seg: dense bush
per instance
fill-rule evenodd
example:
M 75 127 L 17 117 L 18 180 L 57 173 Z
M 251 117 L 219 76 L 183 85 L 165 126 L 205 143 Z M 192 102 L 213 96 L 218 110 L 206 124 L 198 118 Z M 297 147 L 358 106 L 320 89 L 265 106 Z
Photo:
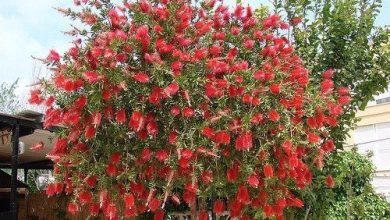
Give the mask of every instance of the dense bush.
M 60 10 L 65 14 L 82 22 L 88 27 L 84 30 L 76 29 L 68 32 L 76 36 L 73 47 L 63 56 L 52 50 L 45 61 L 53 71 L 52 78 L 41 82 L 40 86 L 31 92 L 30 103 L 48 105 L 44 126 L 61 125 L 65 128 L 58 131 L 55 145 L 49 156 L 55 163 L 54 171 L 56 182 L 48 186 L 47 192 L 49 196 L 65 192 L 74 196 L 67 209 L 74 214 L 82 207 L 90 209 L 91 215 L 98 215 L 100 210 L 108 219 L 116 219 L 122 216 L 134 216 L 151 211 L 156 219 L 163 219 L 166 202 L 182 204 L 191 209 L 193 218 L 207 219 L 209 208 L 217 215 L 228 209 L 231 216 L 243 219 L 270 217 L 283 218 L 286 207 L 302 207 L 305 203 L 297 196 L 303 189 L 325 183 L 332 188 L 335 182 L 330 175 L 313 185 L 311 181 L 316 180 L 316 170 L 323 167 L 324 159 L 335 147 L 329 135 L 331 128 L 338 126 L 338 118 L 350 102 L 349 87 L 335 87 L 333 82 L 334 70 L 321 71 L 321 83 L 312 83 L 311 75 L 294 51 L 294 47 L 283 34 L 291 27 L 276 14 L 257 20 L 250 8 L 239 5 L 231 12 L 218 2 L 210 0 L 199 3 L 185 0 L 142 1 L 115 6 L 108 1 L 83 1 L 80 11 Z M 217 199 L 207 206 L 209 198 Z
M 371 183 L 375 169 L 369 157 L 359 154 L 354 148 L 350 151 L 335 152 L 329 155 L 325 166 L 323 172 L 328 172 L 334 176 L 335 184 L 335 188 L 330 188 L 323 184 L 321 179 L 316 179 L 311 190 L 302 195 L 307 203 L 303 209 L 299 210 L 293 210 L 290 215 L 297 219 L 390 219 L 390 204 L 381 196 L 375 193 L 371 185 Z M 319 172 L 318 176 L 322 176 Z

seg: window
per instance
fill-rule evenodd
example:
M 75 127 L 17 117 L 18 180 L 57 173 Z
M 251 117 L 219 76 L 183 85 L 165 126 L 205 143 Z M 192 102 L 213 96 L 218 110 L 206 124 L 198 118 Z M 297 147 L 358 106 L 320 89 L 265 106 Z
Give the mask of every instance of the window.
M 389 86 L 385 92 L 378 95 L 374 97 L 375 100 L 374 101 L 370 101 L 368 104 L 368 106 L 372 106 L 374 105 L 386 103 L 390 103 L 390 88 Z
M 376 167 L 377 171 L 390 171 L 390 165 L 389 161 L 390 155 L 390 123 L 381 123 L 372 125 L 359 127 L 356 130 L 354 134 L 355 141 L 359 152 L 364 153 L 371 151 L 373 155 L 372 159 L 374 164 Z

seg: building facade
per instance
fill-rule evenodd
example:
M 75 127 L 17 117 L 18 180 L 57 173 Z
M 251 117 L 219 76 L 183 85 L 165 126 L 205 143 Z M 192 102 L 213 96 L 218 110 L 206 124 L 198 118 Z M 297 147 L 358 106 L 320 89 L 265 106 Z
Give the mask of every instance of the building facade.
M 359 152 L 365 154 L 371 151 L 373 155 L 372 160 L 376 168 L 376 171 L 373 180 L 373 186 L 377 192 L 383 194 L 390 202 L 390 92 L 386 92 L 374 98 L 376 99 L 370 102 L 365 110 L 357 113 L 357 117 L 360 119 L 355 130 L 351 132 L 351 137 L 347 142 L 347 147 L 356 146 Z

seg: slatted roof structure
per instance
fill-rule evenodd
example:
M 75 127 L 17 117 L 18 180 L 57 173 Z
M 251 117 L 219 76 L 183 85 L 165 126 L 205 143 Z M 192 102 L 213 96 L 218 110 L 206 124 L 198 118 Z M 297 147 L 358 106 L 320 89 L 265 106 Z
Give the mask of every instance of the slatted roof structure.
M 46 154 L 52 149 L 54 137 L 50 130 L 43 129 L 43 114 L 37 112 L 26 110 L 28 111 L 23 111 L 15 115 L 0 113 L 0 168 L 12 168 L 12 174 L 9 180 L 11 189 L 10 198 L 10 219 L 18 219 L 17 204 L 17 189 L 19 185 L 17 178 L 17 170 L 23 168 L 26 172 L 29 169 L 52 169 L 52 162 L 46 158 Z M 41 141 L 44 143 L 44 148 L 37 152 L 32 151 L 30 147 Z M 24 149 L 19 153 L 19 152 L 24 144 Z
M 43 114 L 27 110 L 21 112 L 16 115 L 0 114 L 0 129 L 1 133 L 0 148 L 0 168 L 11 168 L 12 160 L 12 149 L 11 145 L 12 133 L 12 124 L 19 122 L 20 126 L 19 137 L 20 142 L 24 143 L 24 153 L 20 154 L 18 158 L 18 168 L 37 169 L 48 169 L 52 168 L 52 162 L 46 158 L 47 153 L 51 150 L 54 136 L 50 130 L 42 129 L 42 124 Z M 41 141 L 44 143 L 44 148 L 39 151 L 32 151 L 30 148 Z

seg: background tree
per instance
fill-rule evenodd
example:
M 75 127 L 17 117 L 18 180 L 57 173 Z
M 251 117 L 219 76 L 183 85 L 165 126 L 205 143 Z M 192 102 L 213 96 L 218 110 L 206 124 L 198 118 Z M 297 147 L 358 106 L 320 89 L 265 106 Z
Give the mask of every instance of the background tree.
M 294 26 L 288 33 L 290 39 L 295 43 L 297 51 L 314 74 L 311 80 L 316 83 L 320 83 L 321 70 L 330 68 L 335 70 L 335 84 L 339 86 L 346 86 L 350 88 L 352 99 L 350 104 L 341 118 L 339 126 L 332 129 L 331 134 L 335 141 L 338 148 L 342 149 L 343 144 L 357 120 L 355 115 L 358 110 L 364 110 L 368 102 L 376 95 L 383 92 L 388 88 L 390 71 L 389 51 L 390 31 L 385 27 L 375 27 L 374 23 L 381 6 L 381 0 L 332 0 L 328 1 L 316 0 L 274 0 L 271 11 L 285 15 L 287 20 L 294 22 L 302 20 L 302 24 Z M 380 196 L 375 193 L 369 183 L 374 169 L 372 162 L 354 151 L 350 152 L 344 152 L 334 151 L 330 157 L 329 162 L 325 164 L 324 173 L 317 173 L 318 179 L 325 179 L 328 171 L 332 172 L 336 179 L 336 189 L 325 188 L 315 184 L 302 195 L 306 203 L 304 209 L 292 211 L 292 216 L 309 219 L 324 219 L 328 218 L 337 219 L 355 218 L 372 219 L 389 218 L 388 208 L 389 204 Z M 267 8 L 263 7 L 257 10 L 257 16 L 265 16 L 268 12 Z M 360 179 L 350 179 L 352 174 Z
M 390 41 L 389 28 L 375 27 L 374 23 L 381 7 L 381 0 L 332 0 L 328 1 L 322 0 L 273 0 L 274 13 L 284 14 L 289 21 L 302 20 L 302 24 L 294 26 L 289 34 L 291 40 L 295 43 L 297 51 L 314 75 L 312 79 L 314 83 L 320 83 L 322 71 L 333 68 L 336 72 L 334 79 L 337 86 L 345 86 L 350 88 L 352 101 L 342 116 L 338 127 L 332 129 L 331 134 L 335 140 L 337 147 L 341 148 L 348 135 L 349 130 L 355 125 L 356 119 L 355 115 L 358 110 L 363 110 L 374 96 L 385 91 L 388 87 L 390 76 L 390 53 L 388 47 Z
M 371 155 L 362 155 L 354 149 L 351 150 L 330 154 L 327 160 L 327 164 L 321 172 L 316 173 L 317 178 L 308 190 L 302 193 L 302 197 L 305 198 L 306 206 L 301 209 L 290 210 L 289 217 L 292 219 L 390 219 L 390 204 L 381 196 L 376 193 L 371 185 L 372 178 L 375 171 L 375 167 L 370 159 Z M 322 172 L 328 173 L 335 177 L 335 188 L 329 188 L 324 182 L 325 177 Z
M 7 84 L 6 82 L 2 82 L 0 85 L 0 112 L 3 113 L 13 114 L 19 111 L 21 106 L 20 104 L 19 97 L 15 94 L 15 90 L 17 89 L 18 84 L 18 80 L 17 80 L 11 84 Z

